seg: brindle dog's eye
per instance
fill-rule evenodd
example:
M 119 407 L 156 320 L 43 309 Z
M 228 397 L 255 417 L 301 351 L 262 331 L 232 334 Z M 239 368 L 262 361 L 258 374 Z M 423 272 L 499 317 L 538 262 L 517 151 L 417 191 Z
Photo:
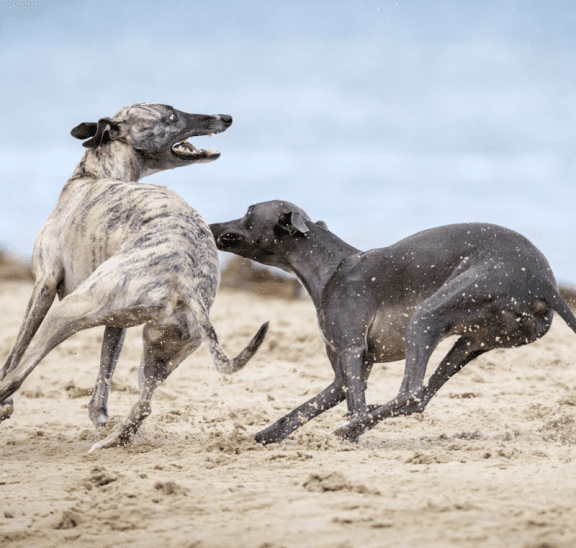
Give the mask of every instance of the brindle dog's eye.
M 170 121 L 172 122 L 176 122 L 178 119 L 177 115 L 174 113 L 172 113 L 169 118 Z

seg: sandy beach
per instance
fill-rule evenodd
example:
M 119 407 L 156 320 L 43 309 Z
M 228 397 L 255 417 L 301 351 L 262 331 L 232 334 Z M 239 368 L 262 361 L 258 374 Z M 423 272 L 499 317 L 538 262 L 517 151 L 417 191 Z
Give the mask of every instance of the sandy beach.
M 184 362 L 155 393 L 153 411 L 131 445 L 87 454 L 98 435 L 88 418 L 86 409 L 98 366 L 103 328 L 81 332 L 52 351 L 28 378 L 16 396 L 14 415 L 0 425 L 0 546 L 10 548 L 67 546 L 90 547 L 249 547 L 260 548 L 301 547 L 448 548 L 452 547 L 569 548 L 576 546 L 576 335 L 558 318 L 549 333 L 534 344 L 517 349 L 493 351 L 475 360 L 445 385 L 423 414 L 384 421 L 353 445 L 336 439 L 331 431 L 344 421 L 344 403 L 299 429 L 282 444 L 262 447 L 251 436 L 328 385 L 333 375 L 317 328 L 314 307 L 308 298 L 284 300 L 221 289 L 210 316 L 227 354 L 237 355 L 264 321 L 271 320 L 270 330 L 261 350 L 242 372 L 225 378 L 213 370 L 204 347 Z M 137 371 L 141 353 L 140 328 L 130 330 L 115 375 L 109 405 L 112 421 L 123 419 L 136 399 Z M 1 359 L 5 359 L 15 339 L 31 290 L 30 283 L 7 281 L 0 284 Z M 396 394 L 403 372 L 404 362 L 376 365 L 369 381 L 368 402 L 385 402 Z M 447 339 L 434 354 L 428 374 L 451 345 Z

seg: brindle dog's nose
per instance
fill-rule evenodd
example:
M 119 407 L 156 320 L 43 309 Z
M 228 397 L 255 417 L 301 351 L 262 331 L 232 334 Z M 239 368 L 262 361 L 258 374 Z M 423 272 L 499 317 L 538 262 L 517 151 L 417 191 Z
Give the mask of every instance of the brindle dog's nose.
M 233 120 L 231 115 L 221 114 L 219 116 L 222 121 L 228 126 L 230 126 L 231 125 Z

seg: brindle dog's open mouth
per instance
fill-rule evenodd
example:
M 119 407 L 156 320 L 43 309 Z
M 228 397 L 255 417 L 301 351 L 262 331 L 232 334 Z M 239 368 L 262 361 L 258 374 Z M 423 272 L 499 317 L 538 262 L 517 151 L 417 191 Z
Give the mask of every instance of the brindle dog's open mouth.
M 200 158 L 209 158 L 214 159 L 219 158 L 220 154 L 213 146 L 210 150 L 202 149 L 198 149 L 188 142 L 189 137 L 172 145 L 171 150 L 176 156 L 184 160 Z M 210 133 L 209 137 L 213 137 L 215 133 Z

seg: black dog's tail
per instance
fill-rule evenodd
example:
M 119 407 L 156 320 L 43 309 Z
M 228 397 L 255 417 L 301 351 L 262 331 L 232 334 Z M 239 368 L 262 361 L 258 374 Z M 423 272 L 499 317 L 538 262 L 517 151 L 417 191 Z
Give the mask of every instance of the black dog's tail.
M 576 317 L 565 300 L 562 296 L 557 288 L 551 285 L 548 285 L 541 298 L 553 309 L 557 312 L 571 329 L 576 333 Z

